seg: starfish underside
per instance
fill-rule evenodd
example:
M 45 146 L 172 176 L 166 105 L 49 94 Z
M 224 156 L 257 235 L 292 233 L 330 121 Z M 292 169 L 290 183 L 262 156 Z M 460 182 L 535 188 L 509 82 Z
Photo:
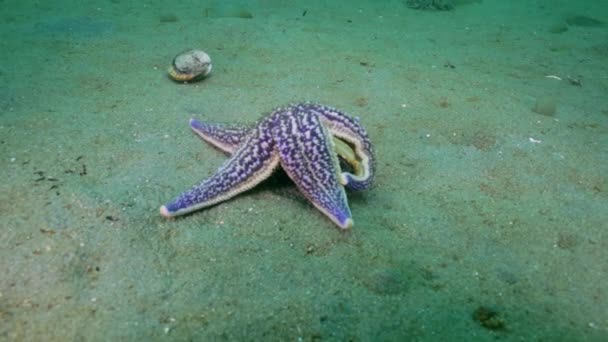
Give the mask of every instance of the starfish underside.
M 303 103 L 276 109 L 252 127 L 211 123 L 202 123 L 194 119 L 190 119 L 190 125 L 194 132 L 207 142 L 232 156 L 208 179 L 177 197 L 174 201 L 160 208 L 161 214 L 166 217 L 182 215 L 226 200 L 255 186 L 268 177 L 280 165 L 310 202 L 341 228 L 349 228 L 354 224 L 344 189 L 361 190 L 368 188 L 372 184 L 375 168 L 373 149 L 365 130 L 356 119 L 330 107 L 309 103 Z

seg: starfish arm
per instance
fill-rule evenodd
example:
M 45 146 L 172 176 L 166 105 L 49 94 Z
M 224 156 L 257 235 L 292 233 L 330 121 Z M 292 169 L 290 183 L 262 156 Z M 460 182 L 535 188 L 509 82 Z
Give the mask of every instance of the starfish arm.
M 322 124 L 319 117 L 312 112 L 299 110 L 295 107 L 290 107 L 276 116 L 273 132 L 280 156 L 280 164 L 299 189 L 311 202 L 317 208 L 341 228 L 346 229 L 353 225 L 353 220 L 344 189 L 338 180 L 339 163 L 330 134 Z
M 227 153 L 232 154 L 247 137 L 251 132 L 253 128 L 241 125 L 213 123 L 203 123 L 195 119 L 190 119 L 189 124 L 192 130 L 204 140 L 215 147 Z
M 356 173 L 342 172 L 340 176 L 340 182 L 349 189 L 354 190 L 362 190 L 370 187 L 373 182 L 375 174 L 375 160 L 373 147 L 366 131 L 359 122 L 357 118 L 352 117 L 336 109 L 322 105 L 310 103 L 305 103 L 295 106 L 304 111 L 309 111 L 318 115 L 325 126 L 333 137 L 341 140 L 351 147 L 354 152 L 356 160 L 349 161 Z
M 269 128 L 263 123 L 256 128 L 232 155 L 216 172 L 213 176 L 180 195 L 176 199 L 160 208 L 161 215 L 168 217 L 181 215 L 222 202 L 255 186 L 268 177 L 275 170 L 279 163 L 279 157 L 276 151 Z

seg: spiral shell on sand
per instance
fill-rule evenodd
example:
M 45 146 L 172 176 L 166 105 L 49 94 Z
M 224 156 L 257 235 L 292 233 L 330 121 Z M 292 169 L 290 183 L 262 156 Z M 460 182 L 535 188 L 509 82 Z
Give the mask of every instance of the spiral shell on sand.
M 173 80 L 181 82 L 189 82 L 199 80 L 207 76 L 211 72 L 212 68 L 211 60 L 208 54 L 201 50 L 196 50 L 189 50 L 179 53 L 173 60 L 172 64 L 168 70 L 168 74 Z

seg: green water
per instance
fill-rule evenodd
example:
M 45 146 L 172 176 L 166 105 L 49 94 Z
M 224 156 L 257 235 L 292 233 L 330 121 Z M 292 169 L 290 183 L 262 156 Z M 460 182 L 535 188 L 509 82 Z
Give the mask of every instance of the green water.
M 607 1 L 454 1 L 450 11 L 439 5 L 417 10 L 411 1 L 123 1 L 3 1 L 0 10 L 0 341 L 16 341 L 608 341 L 608 17 Z M 181 218 L 166 220 L 158 214 L 159 206 L 212 174 L 227 157 L 200 140 L 188 128 L 188 119 L 249 124 L 279 105 L 305 100 L 328 104 L 359 118 L 369 132 L 376 151 L 377 173 L 373 188 L 348 195 L 355 226 L 342 232 L 298 192 L 287 176 L 278 173 L 254 189 L 228 201 Z M 212 56 L 212 76 L 192 84 L 173 83 L 165 73 L 175 55 L 188 48 L 202 49 Z

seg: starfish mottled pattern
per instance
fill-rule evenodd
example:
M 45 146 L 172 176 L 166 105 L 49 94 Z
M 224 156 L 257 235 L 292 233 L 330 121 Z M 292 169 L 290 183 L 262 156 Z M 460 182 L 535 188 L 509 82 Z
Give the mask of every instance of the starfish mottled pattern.
M 255 186 L 270 176 L 275 169 L 282 167 L 298 188 L 311 203 L 342 229 L 350 228 L 353 224 L 352 214 L 348 205 L 345 188 L 352 190 L 364 190 L 372 184 L 375 170 L 375 163 L 373 149 L 366 130 L 360 125 L 359 120 L 331 107 L 310 103 L 299 103 L 276 109 L 263 118 L 253 127 L 200 122 L 194 119 L 190 119 L 190 125 L 194 132 L 207 142 L 232 155 L 212 176 L 160 208 L 160 213 L 166 217 L 178 216 L 222 202 Z

